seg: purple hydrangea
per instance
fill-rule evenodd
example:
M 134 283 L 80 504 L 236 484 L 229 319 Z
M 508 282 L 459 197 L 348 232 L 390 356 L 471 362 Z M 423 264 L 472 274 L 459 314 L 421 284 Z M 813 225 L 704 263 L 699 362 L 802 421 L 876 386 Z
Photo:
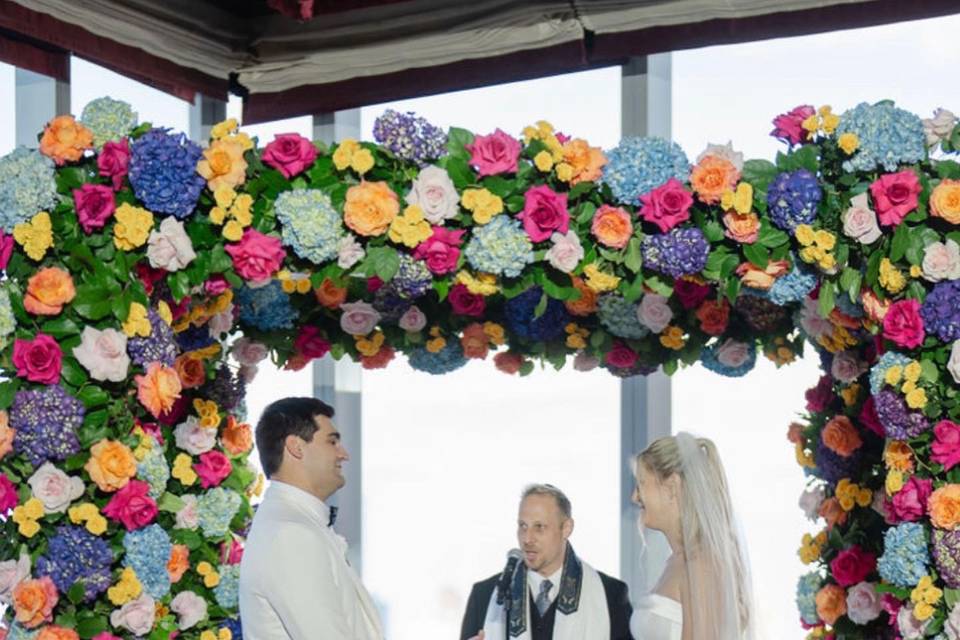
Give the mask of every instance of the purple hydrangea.
M 564 328 L 572 319 L 561 301 L 549 297 L 545 310 L 541 316 L 535 318 L 535 311 L 540 302 L 543 292 L 540 287 L 534 287 L 506 302 L 505 309 L 506 323 L 512 334 L 531 342 L 546 342 L 558 339 L 564 335 Z
M 85 411 L 82 403 L 58 384 L 35 390 L 21 390 L 16 393 L 9 415 L 10 424 L 16 431 L 13 451 L 26 457 L 36 467 L 49 460 L 63 460 L 81 450 L 76 431 L 82 426 Z
M 413 300 L 422 296 L 432 287 L 433 277 L 424 261 L 415 259 L 408 254 L 400 254 L 399 270 L 389 284 L 402 297 Z
M 230 411 L 236 408 L 245 397 L 245 384 L 229 365 L 224 362 L 217 368 L 213 379 L 205 384 L 201 391 L 201 395 L 205 395 L 209 399 L 215 401 L 222 411 Z
M 822 194 L 817 178 L 804 168 L 791 172 L 780 173 L 769 186 L 767 195 L 768 213 L 772 221 L 777 227 L 792 233 L 799 224 L 811 224 L 815 219 Z
M 111 568 L 115 558 L 108 542 L 78 526 L 62 526 L 57 528 L 57 533 L 49 539 L 46 553 L 36 561 L 37 574 L 41 576 L 49 576 L 62 594 L 66 594 L 77 581 L 84 586 L 85 601 L 94 600 L 112 584 Z
M 930 426 L 928 421 L 921 413 L 908 410 L 901 396 L 897 393 L 889 389 L 884 389 L 874 396 L 877 415 L 886 432 L 887 437 L 898 440 L 904 440 L 916 437 L 928 430 Z
M 151 327 L 151 334 L 147 337 L 134 337 L 129 339 L 127 343 L 127 350 L 134 363 L 141 366 L 145 366 L 152 362 L 160 362 L 168 366 L 172 366 L 179 352 L 173 331 L 155 310 L 151 308 L 148 312 L 148 317 Z
M 409 299 L 404 296 L 392 282 L 379 288 L 374 295 L 372 305 L 375 310 L 380 313 L 382 321 L 388 323 L 397 323 L 404 313 L 408 310 L 412 303 Z
M 401 113 L 390 109 L 375 120 L 373 130 L 374 139 L 399 158 L 416 162 L 419 166 L 424 166 L 431 160 L 439 158 L 443 155 L 447 142 L 447 136 L 445 132 L 421 117 L 417 117 L 413 112 Z
M 757 295 L 753 295 L 744 290 L 744 294 L 738 297 L 735 304 L 735 309 L 748 325 L 756 331 L 763 333 L 770 333 L 786 319 L 786 310 L 772 301 Z
M 203 150 L 183 133 L 175 134 L 169 133 L 169 129 L 159 128 L 150 130 L 134 142 L 131 149 L 128 177 L 137 198 L 152 212 L 171 214 L 180 220 L 188 217 L 193 211 L 206 182 L 195 170 Z
M 960 530 L 948 531 L 934 528 L 932 539 L 932 555 L 938 571 L 947 586 L 955 589 L 960 587 Z
M 209 326 L 191 326 L 177 334 L 175 338 L 177 344 L 182 352 L 188 352 L 205 348 L 212 345 L 217 342 L 215 338 L 211 336 Z
M 645 237 L 642 244 L 643 266 L 653 270 L 676 278 L 697 274 L 703 270 L 706 265 L 710 247 L 702 231 L 697 228 L 675 228 L 664 234 L 654 235 Z
M 860 461 L 860 454 L 859 450 L 848 457 L 841 456 L 830 449 L 820 440 L 815 455 L 816 469 L 815 473 L 826 482 L 835 486 L 841 479 L 853 477 L 858 469 Z
M 927 296 L 921 307 L 921 314 L 926 332 L 936 334 L 943 342 L 950 342 L 960 339 L 960 280 L 951 280 L 936 284 L 933 289 Z

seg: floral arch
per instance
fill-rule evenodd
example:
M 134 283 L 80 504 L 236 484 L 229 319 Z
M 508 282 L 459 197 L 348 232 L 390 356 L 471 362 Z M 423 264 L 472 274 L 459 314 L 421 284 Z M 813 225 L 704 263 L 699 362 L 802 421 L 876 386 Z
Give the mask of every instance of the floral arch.
M 842 114 L 803 105 L 775 118 L 773 134 L 787 144 L 774 162 L 745 159 L 730 146 L 711 145 L 691 163 L 679 145 L 655 138 L 627 138 L 607 153 L 537 122 L 516 138 L 504 132 L 443 131 L 410 114 L 387 112 L 375 123 L 376 144 L 346 140 L 329 148 L 290 133 L 259 147 L 230 120 L 216 126 L 205 149 L 180 134 L 139 123 L 130 106 L 104 97 L 87 105 L 79 119 L 65 114 L 49 122 L 36 150 L 18 149 L 0 160 L 0 342 L 4 375 L 0 394 L 0 601 L 9 604 L 7 638 L 32 638 L 240 638 L 236 587 L 243 537 L 261 481 L 248 462 L 253 436 L 243 417 L 244 386 L 264 357 L 293 370 L 329 353 L 381 369 L 402 353 L 415 369 L 439 375 L 488 356 L 506 374 L 525 375 L 539 362 L 630 376 L 697 362 L 722 375 L 743 376 L 759 354 L 785 365 L 808 343 L 820 356 L 825 374 L 807 394 L 805 419 L 789 427 L 789 438 L 810 479 L 801 505 L 826 524 L 820 535 L 805 536 L 799 554 L 812 567 L 796 590 L 801 621 L 815 636 L 891 637 L 893 624 L 904 637 L 957 636 L 960 577 L 960 432 L 957 390 L 960 370 L 960 165 L 948 156 L 960 149 L 960 125 L 943 109 L 926 121 L 889 103 L 862 104 Z

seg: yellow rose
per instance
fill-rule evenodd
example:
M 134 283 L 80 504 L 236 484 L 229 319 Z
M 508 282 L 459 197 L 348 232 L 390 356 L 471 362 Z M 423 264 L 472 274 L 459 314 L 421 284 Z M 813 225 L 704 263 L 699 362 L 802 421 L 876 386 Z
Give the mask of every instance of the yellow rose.
M 819 117 L 815 114 L 809 116 L 802 122 L 801 126 L 807 131 L 811 133 L 814 133 L 820 128 Z
M 828 231 L 820 229 L 816 231 L 814 235 L 815 241 L 818 246 L 827 251 L 831 250 L 835 247 L 836 241 L 836 237 Z
M 680 327 L 674 326 L 668 326 L 666 330 L 660 335 L 660 341 L 663 346 L 673 350 L 679 350 L 683 348 L 684 344 L 683 335 L 683 331 Z
M 342 141 L 338 146 L 333 155 L 333 161 L 335 166 L 339 171 L 343 171 L 351 165 L 353 155 L 361 148 L 358 142 L 355 139 L 349 138 Z
M 864 507 L 869 506 L 872 502 L 872 493 L 869 489 L 863 488 L 857 492 L 856 501 L 859 506 Z
M 851 155 L 856 151 L 859 146 L 859 139 L 856 134 L 848 132 L 840 135 L 838 139 L 838 145 L 846 155 Z
M 894 294 L 900 292 L 906 285 L 906 280 L 901 271 L 887 258 L 883 258 L 879 270 L 879 282 L 888 292 Z
M 88 520 L 87 519 L 85 526 L 88 531 L 94 535 L 100 536 L 106 532 L 108 523 L 105 517 L 99 515 Z
M 239 144 L 243 151 L 248 151 L 253 149 L 254 145 L 253 141 L 247 133 L 239 132 L 225 138 L 225 140 L 229 142 Z
M 922 367 L 918 361 L 914 360 L 904 367 L 903 374 L 906 379 L 913 382 L 918 382 L 922 373 Z
M 209 214 L 211 222 L 218 225 L 222 225 L 227 217 L 227 212 L 223 207 L 216 206 L 211 209 Z
M 960 224 L 960 180 L 944 179 L 936 186 L 930 196 L 930 209 L 931 215 L 939 217 L 953 224 Z
M 245 182 L 247 163 L 243 156 L 243 147 L 238 143 L 221 139 L 213 142 L 208 148 L 203 151 L 203 158 L 197 162 L 197 172 L 206 180 L 210 189 L 215 191 L 222 186 L 235 187 Z
M 572 335 L 568 335 L 566 339 L 566 346 L 572 349 L 582 349 L 586 348 L 586 343 L 584 339 L 578 334 L 574 334 Z
M 152 331 L 148 316 L 146 307 L 139 303 L 132 302 L 129 309 L 127 320 L 122 323 L 122 328 L 125 334 L 129 337 L 139 336 L 142 337 L 149 337 Z
M 375 161 L 373 156 L 369 149 L 361 148 L 352 155 L 351 162 L 351 166 L 359 175 L 363 175 L 373 168 Z
M 433 234 L 430 224 L 424 218 L 423 211 L 419 205 L 410 205 L 404 211 L 402 215 L 397 217 L 390 223 L 389 238 L 392 242 L 414 248 Z
M 927 400 L 925 390 L 921 388 L 917 388 L 910 391 L 906 396 L 907 405 L 912 409 L 922 409 L 927 405 Z
M 142 208 L 134 207 L 127 203 L 122 203 L 115 211 L 114 215 L 116 222 L 114 229 L 114 242 L 116 247 L 121 250 L 130 251 L 139 247 L 146 243 L 155 220 L 151 212 Z
M 244 227 L 249 226 L 252 222 L 252 216 L 251 209 L 253 202 L 252 196 L 248 194 L 240 194 L 235 200 L 230 208 L 230 214 Z
M 433 353 L 439 353 L 446 345 L 446 341 L 443 337 L 439 337 L 428 340 L 425 346 L 428 352 Z
M 819 259 L 818 264 L 821 269 L 828 272 L 832 270 L 837 266 L 835 258 L 833 254 L 825 254 Z
M 223 209 L 229 208 L 237 196 L 236 191 L 230 186 L 224 183 L 214 190 L 214 198 L 217 206 Z
M 534 163 L 538 170 L 545 173 L 551 171 L 554 163 L 551 153 L 543 149 L 534 158 Z
M 573 168 L 569 163 L 563 162 L 556 166 L 556 174 L 559 180 L 566 182 L 568 182 L 572 179 L 574 174 Z
M 812 245 L 815 239 L 815 235 L 811 226 L 806 224 L 801 224 L 796 227 L 795 232 L 795 237 L 801 245 L 807 246 Z
M 91 456 L 84 467 L 93 481 L 104 492 L 114 492 L 122 488 L 137 474 L 137 462 L 131 450 L 122 442 L 103 439 L 94 444 L 90 451 Z
M 503 211 L 503 202 L 501 198 L 486 189 L 466 189 L 461 201 L 464 208 L 472 213 L 474 221 L 478 224 L 486 224 L 496 215 Z
M 894 365 L 887 369 L 884 379 L 886 383 L 892 386 L 898 385 L 903 374 L 903 368 L 899 365 Z
M 900 491 L 905 483 L 905 479 L 903 473 L 897 470 L 890 470 L 886 477 L 885 485 L 888 495 L 893 495 Z
M 234 118 L 228 118 L 214 125 L 211 130 L 210 135 L 211 139 L 219 139 L 228 135 L 238 128 L 238 121 Z
M 499 291 L 499 287 L 496 283 L 496 276 L 489 274 L 479 274 L 475 277 L 466 271 L 461 271 L 456 274 L 455 282 L 462 284 L 467 287 L 468 291 L 475 295 L 489 296 L 495 294 Z
M 227 241 L 236 242 L 240 241 L 244 233 L 242 225 L 235 220 L 230 220 L 223 226 L 222 235 Z
M 52 224 L 49 213 L 43 210 L 32 217 L 29 222 L 15 224 L 13 234 L 15 241 L 23 246 L 24 250 L 31 259 L 38 261 L 42 259 L 46 252 L 53 244 Z
M 496 323 L 487 321 L 483 326 L 484 332 L 487 336 L 492 344 L 500 346 L 499 345 L 505 344 L 505 331 L 503 327 Z
M 602 293 L 616 289 L 620 282 L 620 278 L 616 276 L 602 272 L 594 262 L 585 267 L 583 272 L 586 276 L 586 285 L 592 290 L 597 293 Z

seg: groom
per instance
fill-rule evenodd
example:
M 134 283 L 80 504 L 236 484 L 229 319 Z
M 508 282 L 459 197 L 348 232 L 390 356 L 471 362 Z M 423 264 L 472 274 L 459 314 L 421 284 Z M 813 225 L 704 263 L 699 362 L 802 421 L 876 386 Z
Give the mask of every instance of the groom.
M 461 628 L 461 640 L 479 637 L 484 640 L 501 640 L 507 637 L 523 640 L 630 640 L 629 622 L 632 611 L 626 584 L 595 570 L 577 556 L 568 541 L 574 526 L 570 502 L 563 492 L 550 484 L 528 486 L 523 492 L 519 511 L 517 537 L 524 558 L 509 575 L 505 572 L 473 585 Z M 504 587 L 502 595 L 497 584 L 502 582 Z
M 346 483 L 341 469 L 348 455 L 332 422 L 333 408 L 316 399 L 291 397 L 278 400 L 266 408 L 256 428 L 256 442 L 263 469 L 271 483 L 256 513 L 241 564 L 240 587 L 240 608 L 243 636 L 249 640 L 315 640 L 320 639 L 383 640 L 382 625 L 371 598 L 346 559 L 348 543 L 331 528 L 330 508 L 324 502 Z

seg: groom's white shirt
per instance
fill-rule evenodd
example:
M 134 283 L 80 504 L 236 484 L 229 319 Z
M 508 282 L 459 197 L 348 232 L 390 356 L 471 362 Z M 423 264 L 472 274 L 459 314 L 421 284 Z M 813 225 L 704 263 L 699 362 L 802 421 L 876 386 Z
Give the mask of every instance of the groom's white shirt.
M 347 542 L 329 527 L 329 508 L 319 498 L 288 484 L 272 481 L 256 514 L 243 555 L 240 580 L 240 610 L 244 637 L 251 640 L 383 640 L 382 625 L 371 598 L 353 569 L 346 561 Z

